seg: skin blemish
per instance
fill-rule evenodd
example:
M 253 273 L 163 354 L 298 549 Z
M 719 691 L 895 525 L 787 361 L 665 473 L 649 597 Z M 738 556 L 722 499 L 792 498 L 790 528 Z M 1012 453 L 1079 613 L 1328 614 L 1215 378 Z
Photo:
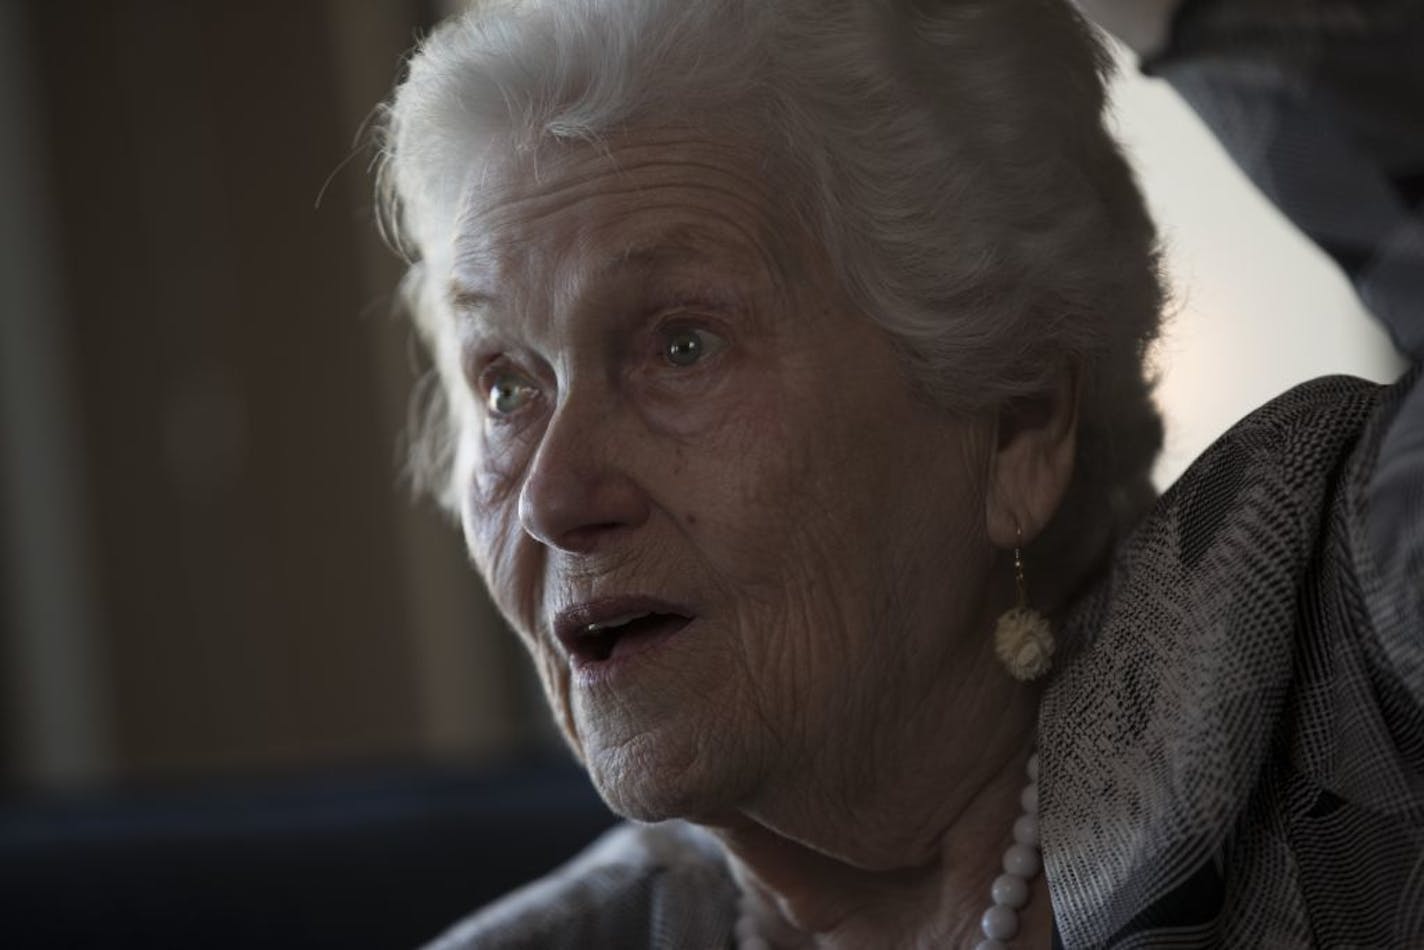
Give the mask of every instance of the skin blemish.
M 685 516 L 686 523 L 689 525 L 696 525 L 698 521 L 697 516 L 692 513 L 687 513 Z

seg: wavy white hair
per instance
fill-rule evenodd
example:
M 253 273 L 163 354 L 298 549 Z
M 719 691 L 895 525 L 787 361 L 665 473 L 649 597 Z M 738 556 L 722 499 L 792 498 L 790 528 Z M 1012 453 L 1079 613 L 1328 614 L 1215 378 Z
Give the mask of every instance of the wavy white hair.
M 1164 307 L 1155 233 L 1131 173 L 1103 121 L 1109 60 L 1096 36 L 1062 0 L 487 0 L 436 30 L 419 48 L 385 115 L 380 184 L 389 232 L 410 263 L 404 291 L 418 326 L 434 348 L 445 320 L 444 281 L 455 214 L 490 150 L 533 150 L 553 140 L 597 142 L 627 127 L 685 124 L 757 143 L 794 219 L 823 243 L 856 304 L 895 339 L 926 396 L 949 408 L 976 413 L 1036 395 L 1067 362 L 1077 369 L 1081 388 L 1077 469 L 1065 504 L 1036 547 L 1084 575 L 1155 496 L 1148 475 L 1162 437 L 1145 360 Z M 411 457 L 416 483 L 452 507 L 452 419 L 441 385 L 428 385 L 423 427 Z

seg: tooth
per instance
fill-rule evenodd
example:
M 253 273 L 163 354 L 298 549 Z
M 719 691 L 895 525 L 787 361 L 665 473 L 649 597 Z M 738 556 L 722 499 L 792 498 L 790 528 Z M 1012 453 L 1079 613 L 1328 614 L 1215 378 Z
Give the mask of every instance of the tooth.
M 651 612 L 638 612 L 618 616 L 607 621 L 589 624 L 585 629 L 586 633 L 593 634 L 604 630 L 622 626 L 635 620 L 651 615 Z

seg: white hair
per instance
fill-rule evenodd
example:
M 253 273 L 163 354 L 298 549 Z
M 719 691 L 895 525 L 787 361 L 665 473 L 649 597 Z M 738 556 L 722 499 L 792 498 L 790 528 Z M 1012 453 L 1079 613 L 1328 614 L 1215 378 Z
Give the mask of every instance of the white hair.
M 417 323 L 433 346 L 444 319 L 443 280 L 455 216 L 481 156 L 497 149 L 531 151 L 550 141 L 600 141 L 622 129 L 685 123 L 756 143 L 785 195 L 785 211 L 823 244 L 852 301 L 895 340 L 923 393 L 941 405 L 971 413 L 1038 395 L 1066 364 L 1076 368 L 1081 387 L 1077 468 L 1068 496 L 1040 546 L 1080 566 L 1091 565 L 1155 497 L 1148 474 L 1162 437 L 1145 361 L 1164 306 L 1154 229 L 1128 167 L 1103 123 L 1109 60 L 1098 39 L 1064 0 L 487 0 L 436 30 L 417 50 L 386 114 L 381 183 L 390 232 L 411 263 L 404 289 Z M 435 398 L 414 457 L 416 482 L 453 506 L 450 421 L 438 387 L 426 387 Z

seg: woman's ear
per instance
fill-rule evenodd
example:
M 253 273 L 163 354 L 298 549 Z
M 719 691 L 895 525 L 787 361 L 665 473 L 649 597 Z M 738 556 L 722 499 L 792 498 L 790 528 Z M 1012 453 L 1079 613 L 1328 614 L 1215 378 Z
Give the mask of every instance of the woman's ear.
M 1041 393 L 1012 400 L 998 409 L 988 475 L 987 522 L 990 539 L 996 546 L 1007 549 L 1033 540 L 1051 520 L 1068 489 L 1074 470 L 1079 404 L 1079 375 L 1075 367 L 1064 364 Z

